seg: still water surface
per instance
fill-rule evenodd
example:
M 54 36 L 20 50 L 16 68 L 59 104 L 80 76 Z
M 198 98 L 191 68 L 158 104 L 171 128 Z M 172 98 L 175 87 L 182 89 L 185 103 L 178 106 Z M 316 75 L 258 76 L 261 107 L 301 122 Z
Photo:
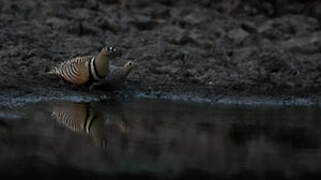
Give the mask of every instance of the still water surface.
M 321 109 L 316 107 L 214 105 L 158 100 L 136 99 L 129 102 L 103 102 L 85 103 L 57 102 L 32 104 L 0 113 L 0 168 L 1 175 L 21 175 L 56 176 L 60 174 L 74 174 L 93 177 L 116 176 L 123 174 L 132 175 L 142 175 L 165 178 L 190 176 L 221 177 L 228 179 L 242 177 L 248 179 L 269 177 L 298 178 L 319 176 L 321 169 Z

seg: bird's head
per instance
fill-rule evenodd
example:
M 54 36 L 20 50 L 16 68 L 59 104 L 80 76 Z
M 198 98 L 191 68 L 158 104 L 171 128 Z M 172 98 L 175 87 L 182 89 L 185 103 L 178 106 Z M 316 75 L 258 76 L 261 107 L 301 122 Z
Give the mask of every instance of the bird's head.
M 104 54 L 108 57 L 113 58 L 121 56 L 121 51 L 118 49 L 112 46 L 106 46 L 108 47 L 104 47 L 103 52 L 104 50 Z
M 137 65 L 133 60 L 129 60 L 124 66 L 124 67 L 126 70 L 130 70 L 134 69 Z

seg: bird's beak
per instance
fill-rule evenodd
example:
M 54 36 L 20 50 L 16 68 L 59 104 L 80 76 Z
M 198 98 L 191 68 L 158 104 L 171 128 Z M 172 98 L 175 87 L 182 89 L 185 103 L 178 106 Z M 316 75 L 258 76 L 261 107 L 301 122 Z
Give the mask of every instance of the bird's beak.
M 118 57 L 122 56 L 122 50 L 119 48 L 117 48 L 116 56 Z

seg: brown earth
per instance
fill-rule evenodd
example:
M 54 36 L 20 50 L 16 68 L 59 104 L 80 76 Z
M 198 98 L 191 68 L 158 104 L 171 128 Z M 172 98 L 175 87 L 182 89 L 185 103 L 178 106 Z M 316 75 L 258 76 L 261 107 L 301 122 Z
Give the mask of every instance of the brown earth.
M 83 0 L 73 1 L 57 0 L 53 1 L 45 0 L 24 1 L 20 0 L 0 0 L 0 79 L 1 95 L 8 96 L 19 96 L 27 94 L 40 95 L 49 93 L 53 90 L 63 91 L 89 91 L 85 88 L 78 88 L 58 79 L 49 76 L 45 73 L 56 64 L 75 56 L 95 53 L 107 45 L 114 45 L 122 50 L 122 57 L 114 62 L 117 66 L 125 63 L 126 58 L 135 58 L 139 65 L 138 69 L 130 75 L 128 89 L 146 92 L 151 91 L 169 92 L 175 94 L 191 93 L 202 97 L 215 98 L 219 96 L 242 96 L 257 95 L 278 97 L 279 96 L 318 96 L 321 89 L 321 2 L 298 0 L 294 1 L 282 0 L 259 1 L 251 0 L 184 0 L 171 1 L 167 0 L 135 0 L 131 1 L 121 0 Z

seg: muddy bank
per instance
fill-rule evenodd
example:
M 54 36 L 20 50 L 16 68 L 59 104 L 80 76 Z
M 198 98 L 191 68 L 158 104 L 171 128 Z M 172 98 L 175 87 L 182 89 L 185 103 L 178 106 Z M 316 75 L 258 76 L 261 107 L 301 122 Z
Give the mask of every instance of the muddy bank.
M 85 88 L 78 88 L 58 79 L 49 77 L 46 73 L 51 67 L 58 63 L 78 55 L 94 54 L 105 45 L 114 45 L 120 48 L 123 53 L 121 58 L 115 60 L 114 65 L 122 65 L 129 56 L 135 58 L 139 64 L 139 68 L 130 75 L 128 88 L 129 92 L 143 92 L 147 94 L 160 91 L 175 94 L 189 94 L 213 100 L 223 97 L 234 96 L 265 96 L 276 97 L 289 96 L 314 98 L 319 95 L 321 87 L 321 30 L 320 26 L 321 14 L 321 3 L 317 1 L 304 2 L 299 0 L 290 2 L 286 0 L 265 1 L 261 4 L 254 0 L 240 1 L 182 1 L 172 1 L 160 0 L 151 2 L 143 0 L 131 1 L 116 1 L 83 0 L 74 2 L 60 0 L 56 1 L 21 1 L 0 0 L 0 87 L 2 96 L 15 97 L 30 95 L 36 96 L 50 95 L 53 90 L 66 95 L 70 92 L 77 93 L 94 93 Z

